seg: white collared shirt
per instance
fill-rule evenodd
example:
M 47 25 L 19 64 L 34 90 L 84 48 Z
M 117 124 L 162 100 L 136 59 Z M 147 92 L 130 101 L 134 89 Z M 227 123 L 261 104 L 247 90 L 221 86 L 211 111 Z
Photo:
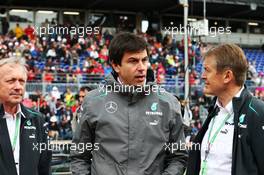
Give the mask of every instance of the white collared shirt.
M 16 118 L 12 115 L 6 112 L 5 111 L 4 117 L 6 120 L 7 125 L 9 134 L 10 143 L 12 143 L 15 134 L 16 122 Z M 19 175 L 19 164 L 20 142 L 20 130 L 19 130 L 15 147 L 15 150 L 13 152 L 14 159 L 16 166 L 17 174 Z M 23 116 L 25 119 L 25 115 L 22 113 L 21 108 L 21 107 L 22 106 L 18 105 L 18 109 L 15 115 L 15 116 L 19 116 L 19 117 Z M 20 122 L 21 124 L 21 120 L 20 118 Z M 16 115 L 19 114 L 20 112 L 20 115 Z M 20 125 L 19 126 L 20 128 Z
M 210 138 L 210 141 L 216 131 L 220 126 L 226 116 L 230 116 L 228 120 L 227 120 L 217 136 L 214 142 L 210 148 L 210 152 L 207 158 L 207 175 L 212 175 L 210 174 L 219 175 L 231 175 L 232 159 L 233 138 L 234 130 L 234 114 L 232 100 L 224 107 L 223 108 L 219 101 L 217 98 L 216 104 L 219 108 L 220 110 L 215 119 L 213 119 L 212 119 L 210 123 L 207 131 L 203 139 L 201 147 L 201 166 L 202 168 L 202 163 L 205 158 L 205 152 L 208 148 L 208 138 L 209 132 L 212 126 L 213 120 L 214 120 L 214 123 L 211 133 Z M 244 88 L 244 87 L 234 96 L 239 98 L 241 94 Z
M 117 76 L 117 80 L 122 86 L 123 84 L 120 78 L 118 77 Z

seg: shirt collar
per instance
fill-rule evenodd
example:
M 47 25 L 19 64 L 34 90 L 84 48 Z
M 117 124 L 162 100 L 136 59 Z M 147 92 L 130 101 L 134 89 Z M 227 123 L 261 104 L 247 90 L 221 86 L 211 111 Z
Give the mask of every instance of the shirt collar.
M 120 78 L 118 77 L 117 76 L 117 80 L 122 86 L 123 84 Z
M 230 114 L 234 113 L 233 112 L 233 106 L 232 101 L 233 100 L 229 101 L 229 103 L 224 107 L 223 108 L 219 101 L 217 97 L 216 104 L 220 109 L 224 109 Z M 237 94 L 236 93 L 234 97 L 240 97 L 241 94 L 244 88 L 244 85 Z
M 21 109 L 21 105 L 19 103 L 18 105 L 17 112 L 14 114 L 16 115 L 20 113 L 22 117 L 23 116 L 25 118 L 26 118 L 24 114 Z M 14 116 L 9 113 L 5 111 L 4 117 L 3 118 L 12 117 Z

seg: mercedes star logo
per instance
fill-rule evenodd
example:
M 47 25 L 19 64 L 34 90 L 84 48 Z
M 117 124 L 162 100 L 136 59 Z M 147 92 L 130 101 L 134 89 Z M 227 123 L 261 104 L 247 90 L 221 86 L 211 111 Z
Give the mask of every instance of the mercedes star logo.
M 115 113 L 117 111 L 118 107 L 116 103 L 112 101 L 110 101 L 105 104 L 105 108 L 108 113 Z

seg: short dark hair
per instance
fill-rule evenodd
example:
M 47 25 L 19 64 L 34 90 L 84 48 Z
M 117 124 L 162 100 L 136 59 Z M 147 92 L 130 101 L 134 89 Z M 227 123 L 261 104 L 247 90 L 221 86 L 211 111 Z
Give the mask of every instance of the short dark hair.
M 114 37 L 110 44 L 109 51 L 109 59 L 110 63 L 121 65 L 122 58 L 126 51 L 127 52 L 135 52 L 147 50 L 147 43 L 143 38 L 132 33 L 126 32 L 121 32 Z
M 243 51 L 240 47 L 235 44 L 231 44 L 230 43 L 226 44 L 222 44 L 216 47 L 211 48 L 205 55 L 204 58 L 211 56 L 215 56 L 217 71 L 220 72 L 224 71 L 227 69 L 231 69 L 234 75 L 236 84 L 239 86 L 243 85 L 246 79 L 246 76 L 248 68 L 248 63 L 245 55 Z

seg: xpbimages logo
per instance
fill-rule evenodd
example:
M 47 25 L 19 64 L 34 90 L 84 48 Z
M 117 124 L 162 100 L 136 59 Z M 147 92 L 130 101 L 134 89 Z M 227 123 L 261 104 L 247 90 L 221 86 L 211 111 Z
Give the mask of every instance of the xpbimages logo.
M 128 93 L 126 92 L 133 93 L 145 93 L 145 95 L 149 95 L 152 93 L 150 92 L 159 93 L 157 92 L 164 93 L 165 91 L 165 89 L 160 86 L 155 84 L 151 85 L 146 84 L 146 85 L 143 86 L 139 85 L 123 85 L 116 83 L 112 84 L 114 85 L 103 84 L 99 84 L 98 88 L 99 90 L 99 92 L 107 94 L 112 92 L 117 93 Z
M 165 34 L 168 34 L 172 36 L 172 38 L 174 38 L 178 36 L 180 33 L 180 35 L 184 35 L 185 33 L 192 36 L 193 35 L 198 36 L 202 35 L 204 31 L 200 28 L 194 27 L 189 25 L 186 27 L 185 27 L 180 24 L 179 27 L 175 26 L 172 26 L 164 27 L 163 32 L 165 32 Z M 213 26 L 208 28 L 208 36 L 211 37 L 215 37 L 219 35 L 226 34 L 228 35 L 231 34 L 231 28 L 230 26 L 226 27 L 217 27 Z
M 68 27 L 64 26 L 50 25 L 49 24 L 46 26 L 36 27 L 32 27 L 34 28 L 34 32 L 35 34 L 40 36 L 41 37 L 46 35 L 50 35 L 54 34 L 59 35 L 78 35 L 79 37 L 83 37 L 86 35 L 96 34 L 94 35 L 99 34 L 100 30 L 100 27 L 96 27 L 86 26 L 87 27 L 81 26 L 72 26 Z
M 84 153 L 86 151 L 98 151 L 99 149 L 99 143 L 69 143 L 71 144 L 65 143 L 54 143 L 49 141 L 46 143 L 33 143 L 33 151 L 39 151 L 39 153 L 41 153 L 45 151 L 59 151 L 63 150 L 76 151 L 80 153 Z

